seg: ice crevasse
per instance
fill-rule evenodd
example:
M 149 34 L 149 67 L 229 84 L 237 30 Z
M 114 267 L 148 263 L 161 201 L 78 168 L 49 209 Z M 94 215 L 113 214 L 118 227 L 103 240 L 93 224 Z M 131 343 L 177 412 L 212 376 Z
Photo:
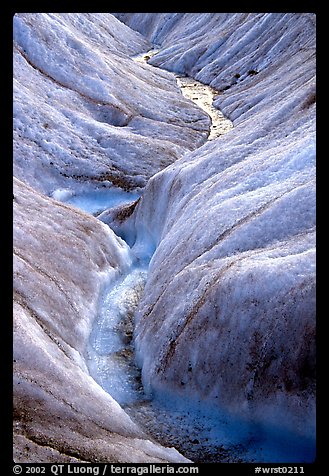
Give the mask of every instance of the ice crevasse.
M 312 14 L 115 14 L 119 19 L 160 45 L 162 50 L 151 58 L 150 63 L 181 73 L 187 73 L 219 90 L 215 103 L 233 122 L 235 127 L 227 134 L 187 154 L 151 179 L 130 220 L 135 227 L 136 239 L 133 249 L 142 251 L 146 242 L 155 247 L 144 295 L 136 317 L 135 341 L 145 387 L 155 394 L 171 390 L 183 396 L 194 396 L 248 419 L 288 429 L 300 435 L 315 438 L 315 20 Z

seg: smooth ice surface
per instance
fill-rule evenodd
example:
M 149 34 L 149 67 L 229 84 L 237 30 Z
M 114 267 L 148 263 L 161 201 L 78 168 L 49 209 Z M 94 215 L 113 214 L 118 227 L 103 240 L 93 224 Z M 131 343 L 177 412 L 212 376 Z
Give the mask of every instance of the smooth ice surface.
M 131 192 L 125 192 L 120 189 L 110 188 L 112 189 L 97 189 L 76 194 L 73 194 L 68 191 L 65 195 L 64 191 L 60 196 L 60 191 L 56 191 L 52 194 L 54 198 L 58 197 L 58 199 L 83 210 L 91 214 L 96 215 L 109 208 L 112 208 L 118 205 L 127 205 L 137 200 L 140 196 L 140 194 Z

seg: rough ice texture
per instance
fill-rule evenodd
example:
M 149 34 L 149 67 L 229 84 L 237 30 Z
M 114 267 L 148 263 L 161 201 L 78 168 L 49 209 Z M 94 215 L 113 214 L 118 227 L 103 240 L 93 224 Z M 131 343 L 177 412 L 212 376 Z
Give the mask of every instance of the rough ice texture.
M 199 397 L 264 423 L 275 420 L 301 434 L 312 435 L 314 430 L 315 234 L 315 51 L 314 15 L 308 14 L 117 14 L 153 42 L 162 44 L 161 51 L 149 61 L 177 72 L 189 74 L 219 90 L 216 103 L 236 126 L 227 135 L 202 146 L 209 130 L 209 118 L 181 95 L 172 75 L 135 63 L 128 57 L 150 47 L 151 43 L 107 14 L 19 14 L 14 17 L 14 172 L 17 177 L 43 193 L 63 199 L 92 182 L 99 187 L 111 184 L 127 189 L 144 186 L 150 176 L 182 156 L 180 160 L 153 178 L 131 216 L 131 208 L 108 211 L 100 217 L 125 235 L 139 257 L 153 256 L 145 295 L 139 311 L 136 340 L 145 386 L 154 390 L 174 390 L 186 396 Z M 126 462 L 183 461 L 177 452 L 150 443 L 116 403 L 87 375 L 83 354 L 101 285 L 129 265 L 128 249 L 100 222 L 43 196 L 17 180 L 14 203 L 15 426 L 15 461 L 113 461 Z
M 18 180 L 14 179 L 14 416 L 14 461 L 19 462 L 94 462 L 98 461 L 123 462 L 147 462 L 186 461 L 175 450 L 164 448 L 150 441 L 132 421 L 115 400 L 109 395 L 89 376 L 84 359 L 85 347 L 97 306 L 97 298 L 104 283 L 114 279 L 130 265 L 129 249 L 126 244 L 101 222 L 81 212 L 41 195 Z
M 137 64 L 130 56 L 149 49 L 150 42 L 120 22 L 110 14 L 37 14 L 16 14 L 14 20 L 14 175 L 48 196 L 58 188 L 77 190 L 87 184 L 93 183 L 99 186 L 111 184 L 127 190 L 144 186 L 151 176 L 177 159 L 184 153 L 204 143 L 209 133 L 210 117 L 182 95 L 172 74 L 145 65 Z
M 193 395 L 264 424 L 274 423 L 300 434 L 314 436 L 315 418 L 315 86 L 315 20 L 313 14 L 114 14 L 160 46 L 160 52 L 152 57 L 151 62 L 177 72 L 190 74 L 220 90 L 216 103 L 234 123 L 235 128 L 227 134 L 186 155 L 151 179 L 130 220 L 135 223 L 135 251 L 141 254 L 155 248 L 143 299 L 137 316 L 136 343 L 145 386 L 154 392 L 173 389 L 183 395 Z

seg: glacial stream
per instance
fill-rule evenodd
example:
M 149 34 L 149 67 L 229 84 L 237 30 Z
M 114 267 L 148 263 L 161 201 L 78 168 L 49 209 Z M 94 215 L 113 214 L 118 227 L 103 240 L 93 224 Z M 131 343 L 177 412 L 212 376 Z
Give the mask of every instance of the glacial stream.
M 140 371 L 134 363 L 133 333 L 134 329 L 133 317 L 144 288 L 147 275 L 147 266 L 134 265 L 130 271 L 104 290 L 97 319 L 90 336 L 87 361 L 90 373 L 100 386 L 105 390 L 122 406 L 131 405 L 145 399 L 141 382 L 141 376 Z
M 213 102 L 218 94 L 216 90 L 190 77 L 174 73 L 172 73 L 176 78 L 177 83 L 185 97 L 193 102 L 210 116 L 211 122 L 210 130 L 208 140 L 212 140 L 222 135 L 231 130 L 233 126 L 232 122 L 223 115 L 221 111 L 217 109 L 213 106 Z M 136 62 L 143 64 L 148 63 L 146 62 L 160 50 L 156 48 L 153 48 L 145 53 L 138 55 L 133 58 Z
M 122 407 L 126 412 L 145 432 L 151 438 L 165 446 L 174 447 L 193 462 L 288 462 L 313 460 L 312 446 L 308 440 L 302 441 L 293 435 L 284 435 L 273 428 L 264 429 L 260 425 L 237 419 L 220 410 L 193 399 L 187 400 L 174 394 L 158 395 L 145 394 L 142 383 L 141 371 L 135 363 L 133 338 L 134 324 L 134 314 L 142 295 L 147 276 L 148 265 L 136 259 L 128 272 L 106 287 L 100 299 L 99 312 L 91 333 L 86 358 L 90 374 Z
M 308 441 L 296 440 L 293 435 L 276 434 L 275 429 L 264 429 L 257 425 L 237 420 L 216 408 L 212 408 L 192 399 L 188 402 L 172 394 L 158 396 L 145 394 L 142 383 L 140 370 L 135 363 L 133 338 L 134 326 L 134 314 L 142 295 L 147 276 L 148 262 L 142 263 L 132 255 L 132 264 L 129 270 L 105 288 L 100 299 L 98 315 L 93 326 L 86 352 L 86 360 L 90 374 L 98 384 L 108 392 L 140 426 L 148 436 L 165 446 L 173 446 L 185 456 L 195 462 L 280 462 L 307 461 L 313 457 L 310 451 Z M 208 140 L 215 138 L 231 129 L 232 125 L 212 104 L 216 92 L 191 78 L 176 76 L 183 93 L 209 114 L 212 120 L 212 126 Z M 122 204 L 133 203 L 140 195 L 110 190 L 70 196 L 59 190 L 56 198 L 61 199 L 96 216 L 104 210 Z M 135 61 L 146 62 L 156 50 L 134 57 Z

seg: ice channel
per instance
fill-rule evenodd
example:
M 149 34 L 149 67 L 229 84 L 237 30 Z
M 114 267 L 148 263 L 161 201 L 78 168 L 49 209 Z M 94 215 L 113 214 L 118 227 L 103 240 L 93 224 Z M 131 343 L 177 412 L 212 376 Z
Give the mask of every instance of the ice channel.
M 175 75 L 177 83 L 181 90 L 183 95 L 188 99 L 192 101 L 209 115 L 211 120 L 210 132 L 209 133 L 208 140 L 212 140 L 228 132 L 233 126 L 232 122 L 224 116 L 222 112 L 213 106 L 213 102 L 218 94 L 216 90 L 207 85 L 200 82 L 190 77 L 181 74 L 173 73 Z M 156 45 L 152 49 L 145 53 L 137 55 L 133 58 L 136 62 L 143 64 L 148 63 L 148 60 L 160 50 Z
M 131 267 L 114 282 L 105 287 L 99 301 L 98 315 L 94 323 L 86 351 L 86 360 L 89 371 L 94 380 L 113 397 L 149 436 L 165 446 L 173 446 L 185 456 L 195 462 L 305 462 L 313 460 L 312 443 L 289 434 L 283 434 L 274 428 L 264 428 L 257 424 L 239 420 L 228 414 L 203 402 L 193 400 L 193 395 L 188 401 L 175 394 L 158 395 L 145 393 L 142 383 L 141 372 L 135 361 L 133 336 L 134 328 L 134 314 L 144 290 L 151 251 L 143 261 L 140 255 L 135 256 L 131 249 Z
M 147 266 L 135 264 L 127 274 L 119 278 L 115 283 L 104 289 L 97 319 L 90 336 L 89 344 L 87 350 L 87 362 L 90 373 L 97 383 L 105 390 L 118 402 L 123 406 L 134 404 L 145 399 L 141 382 L 140 371 L 134 363 L 133 333 L 134 327 L 133 316 L 144 288 L 147 272 Z
M 74 206 L 82 210 L 95 216 L 97 216 L 102 212 L 107 209 L 122 205 L 127 205 L 132 203 L 140 197 L 140 193 L 138 191 L 130 192 L 126 192 L 119 188 L 114 187 L 109 184 L 109 188 L 104 188 L 100 189 L 92 186 L 86 187 L 81 192 L 76 192 L 69 189 L 57 189 L 52 193 L 52 197 L 56 199 Z
M 113 283 L 105 287 L 100 298 L 98 315 L 94 323 L 86 351 L 86 360 L 90 374 L 98 384 L 104 388 L 146 432 L 150 436 L 165 446 L 173 446 L 185 456 L 195 462 L 304 462 L 313 461 L 314 457 L 312 443 L 289 434 L 283 434 L 274 428 L 264 428 L 250 422 L 238 420 L 217 408 L 210 407 L 207 403 L 193 400 L 193 395 L 188 401 L 174 394 L 160 395 L 146 394 L 142 385 L 141 372 L 135 361 L 133 337 L 134 323 L 134 314 L 142 294 L 147 277 L 148 263 L 153 250 L 151 250 L 146 259 L 142 261 L 131 252 L 131 267 Z M 74 194 L 68 190 L 58 190 L 53 193 L 54 198 L 64 201 L 96 216 L 106 209 L 132 203 L 141 195 L 137 192 L 129 193 L 113 188 L 103 190 L 91 189 L 84 193 Z M 184 94 L 193 100 L 211 116 L 213 124 L 208 139 L 212 139 L 229 130 L 232 126 L 212 104 L 215 92 L 191 78 L 179 77 L 178 82 Z M 153 50 L 133 59 L 143 62 L 147 61 L 157 50 Z

